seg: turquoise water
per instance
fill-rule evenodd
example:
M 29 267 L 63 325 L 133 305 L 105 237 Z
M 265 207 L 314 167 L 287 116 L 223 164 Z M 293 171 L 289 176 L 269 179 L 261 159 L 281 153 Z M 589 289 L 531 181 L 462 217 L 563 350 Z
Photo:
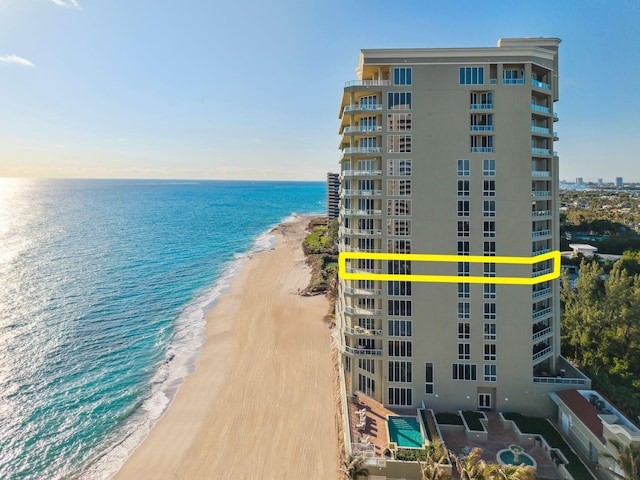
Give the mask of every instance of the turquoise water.
M 533 466 L 534 464 L 532 460 L 527 453 L 521 453 L 518 458 L 517 463 L 514 459 L 514 454 L 509 450 L 504 450 L 499 452 L 499 456 L 500 460 L 506 464 L 519 465 L 523 464 Z
M 418 420 L 414 417 L 396 416 L 392 416 L 387 419 L 390 441 L 395 442 L 399 447 L 412 448 L 422 448 L 424 443 L 424 438 L 422 434 Z
M 0 479 L 108 478 L 146 434 L 151 424 L 162 414 L 185 374 L 191 371 L 202 341 L 204 315 L 240 268 L 248 253 L 272 248 L 274 238 L 267 231 L 293 213 L 322 213 L 325 209 L 325 184 L 321 182 L 289 182 L 24 180 L 0 179 Z

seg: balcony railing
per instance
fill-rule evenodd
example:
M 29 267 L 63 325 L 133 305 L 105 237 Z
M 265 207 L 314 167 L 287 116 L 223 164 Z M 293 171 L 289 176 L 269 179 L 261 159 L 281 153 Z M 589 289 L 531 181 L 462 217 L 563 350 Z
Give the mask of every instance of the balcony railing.
M 554 141 L 555 141 L 559 140 L 559 136 L 558 132 L 554 131 L 555 132 L 551 132 L 553 133 L 553 137 Z
M 344 110 L 345 113 L 351 112 L 364 111 L 375 111 L 382 110 L 382 104 L 348 104 L 350 105 L 345 105 Z
M 547 288 L 545 289 L 533 292 L 532 295 L 532 300 L 543 297 L 552 293 L 552 289 L 551 288 Z
M 344 309 L 344 313 L 352 315 L 382 315 L 382 309 L 370 308 L 354 307 L 346 306 Z
M 493 109 L 493 104 L 491 103 L 483 103 L 479 104 L 471 104 L 470 106 L 471 110 L 489 110 Z
M 471 125 L 470 128 L 471 131 L 493 131 L 493 125 Z
M 382 235 L 382 230 L 380 229 L 368 229 L 348 228 L 344 228 L 343 230 L 344 234 L 349 235 L 360 235 L 367 236 L 374 235 L 379 236 L 377 235 Z
M 378 269 L 370 268 L 368 269 L 352 267 L 346 267 L 346 272 L 348 273 L 363 274 L 379 274 L 383 273 L 382 269 Z
M 551 177 L 551 172 L 547 171 L 533 170 L 532 172 L 532 176 L 537 177 Z
M 536 211 L 533 211 L 532 214 L 532 218 L 544 217 L 552 215 L 551 214 L 551 210 L 540 210 Z
M 532 126 L 531 128 L 531 132 L 533 133 L 537 133 L 541 134 L 550 135 L 551 133 L 551 131 L 547 128 L 535 126 Z
M 508 85 L 520 84 L 524 84 L 524 78 L 503 78 L 503 84 Z
M 361 288 L 345 287 L 343 291 L 345 294 L 366 296 L 381 295 L 383 290 L 379 289 L 369 289 Z
M 368 209 L 345 209 L 344 214 L 348 216 L 378 216 L 382 214 L 382 210 Z
M 531 109 L 534 111 L 536 111 L 544 113 L 549 114 L 551 113 L 549 108 L 544 106 L 539 105 L 532 103 L 531 105 Z M 346 111 L 346 106 L 345 109 Z
M 548 249 L 541 249 L 532 252 L 532 256 L 538 256 L 543 254 L 548 253 L 552 250 Z
M 342 172 L 342 176 L 345 177 L 371 176 L 381 176 L 383 171 L 379 170 L 346 170 Z
M 364 133 L 379 132 L 383 131 L 381 126 L 349 126 L 344 128 L 343 133 L 347 134 L 354 133 Z
M 532 197 L 538 198 L 543 197 L 549 197 L 551 196 L 551 192 L 549 191 L 532 191 Z
M 370 190 L 344 189 L 340 191 L 346 196 L 378 196 L 382 195 L 382 190 Z
M 382 149 L 381 147 L 347 147 L 342 150 L 343 155 L 360 154 L 377 154 L 381 153 Z
M 363 347 L 356 347 L 356 348 L 344 345 L 345 353 L 352 355 L 367 356 L 382 356 L 382 349 L 366 349 Z
M 490 153 L 494 152 L 494 147 L 471 147 L 471 153 Z
M 532 313 L 532 319 L 536 319 L 548 316 L 552 313 L 552 308 L 546 308 Z
M 356 247 L 358 246 L 346 245 L 340 245 L 340 251 L 345 252 L 362 252 L 381 253 L 383 249 L 379 248 L 370 248 L 364 249 Z M 381 273 L 379 272 L 366 272 L 369 273 Z
M 550 150 L 548 149 L 532 147 L 531 150 L 532 154 L 541 155 L 548 155 L 550 154 Z
M 537 332 L 532 335 L 532 341 L 534 341 L 538 339 L 546 336 L 552 333 L 552 327 L 548 327 L 544 329 Z
M 552 273 L 553 271 L 553 269 L 552 268 L 549 268 L 545 269 L 539 270 L 531 273 L 533 278 L 548 274 Z
M 551 235 L 551 230 L 547 229 L 541 229 L 543 230 L 532 231 L 532 237 L 535 238 L 547 236 Z
M 550 346 L 534 354 L 533 355 L 533 361 L 535 361 L 552 353 L 553 348 Z
M 557 112 L 556 114 L 554 111 L 553 116 L 554 121 L 558 120 L 558 117 L 559 119 Z
M 391 80 L 353 80 L 351 81 L 345 82 L 345 87 L 360 86 L 387 86 L 391 85 Z
M 531 84 L 536 87 L 544 89 L 549 90 L 551 89 L 550 85 L 539 81 L 533 78 L 531 80 Z
M 587 382 L 587 380 L 580 378 L 575 378 L 553 377 L 534 377 L 533 379 L 534 383 L 558 384 L 575 385 L 585 385 Z
M 382 330 L 378 330 L 366 329 L 359 327 L 355 327 L 345 326 L 345 334 L 352 336 L 377 336 L 382 335 Z

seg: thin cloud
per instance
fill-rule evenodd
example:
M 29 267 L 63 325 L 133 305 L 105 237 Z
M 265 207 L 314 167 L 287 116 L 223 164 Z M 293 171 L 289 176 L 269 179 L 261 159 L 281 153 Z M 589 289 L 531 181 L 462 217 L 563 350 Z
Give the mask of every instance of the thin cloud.
M 78 2 L 78 0 L 51 0 L 53 3 L 59 6 L 68 8 L 70 7 L 74 7 L 80 9 L 81 9 L 81 7 Z
M 13 54 L 10 55 L 0 56 L 0 62 L 11 64 L 18 64 L 23 66 L 34 67 L 36 66 L 33 63 L 26 59 Z

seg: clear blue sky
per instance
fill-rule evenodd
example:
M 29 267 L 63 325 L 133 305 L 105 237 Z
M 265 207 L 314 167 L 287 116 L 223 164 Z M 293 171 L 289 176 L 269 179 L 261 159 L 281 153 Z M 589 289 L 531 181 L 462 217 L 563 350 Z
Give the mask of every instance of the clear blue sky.
M 495 46 L 499 37 L 546 36 L 561 37 L 560 64 L 559 143 L 562 179 L 624 176 L 625 181 L 640 181 L 638 113 L 640 109 L 640 0 L 437 1 L 281 0 L 199 0 L 181 1 L 141 0 L 0 0 L 0 176 L 289 179 L 324 180 L 326 171 L 338 169 L 338 109 L 343 82 L 353 79 L 361 48 Z

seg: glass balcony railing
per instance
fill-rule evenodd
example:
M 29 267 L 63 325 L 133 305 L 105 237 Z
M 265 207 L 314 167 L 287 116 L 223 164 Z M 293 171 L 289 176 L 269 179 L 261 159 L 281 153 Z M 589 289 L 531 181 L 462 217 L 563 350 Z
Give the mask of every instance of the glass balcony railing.
M 347 147 L 342 150 L 343 155 L 362 154 L 377 154 L 381 153 L 382 149 L 381 147 Z
M 550 150 L 549 149 L 533 147 L 531 149 L 531 153 L 537 155 L 548 155 L 550 154 Z
M 369 296 L 374 296 L 383 294 L 381 289 L 369 289 L 361 288 L 345 287 L 344 290 L 345 293 L 350 295 Z
M 532 77 L 531 82 L 532 85 L 539 88 L 549 90 L 551 89 L 550 85 L 537 80 Z
M 550 210 L 538 210 L 532 212 L 532 218 L 544 217 L 552 215 Z
M 531 105 L 531 109 L 534 111 L 536 111 L 544 113 L 549 114 L 551 113 L 549 108 L 544 106 L 539 105 L 532 103 Z
M 345 326 L 345 333 L 350 336 L 378 336 L 382 335 L 382 330 L 374 329 L 365 329 L 357 326 L 353 327 Z
M 547 288 L 545 289 L 536 291 L 532 293 L 532 300 L 549 295 L 552 293 L 552 289 L 551 288 Z
M 345 209 L 344 214 L 348 216 L 379 216 L 382 214 L 382 210 L 370 209 Z
M 470 151 L 472 152 L 470 153 L 490 153 L 494 152 L 494 147 L 471 147 Z
M 551 192 L 549 191 L 532 191 L 532 197 L 536 198 L 549 197 L 551 196 Z
M 551 133 L 549 129 L 547 128 L 535 126 L 532 126 L 531 129 L 532 133 L 538 133 L 548 135 Z
M 366 190 L 348 189 L 344 189 L 340 192 L 345 196 L 362 196 L 366 197 L 371 196 L 378 196 L 382 195 L 382 190 Z
M 366 229 L 348 228 L 344 228 L 343 230 L 344 234 L 349 235 L 359 235 L 368 236 L 373 235 L 377 236 L 382 235 L 382 230 L 380 229 Z
M 542 230 L 533 231 L 532 233 L 532 237 L 534 238 L 537 238 L 551 235 L 551 231 L 548 229 L 544 229 Z
M 550 249 L 539 249 L 541 250 L 532 251 L 532 256 L 538 256 L 547 253 L 551 251 Z
M 537 332 L 532 335 L 532 341 L 542 338 L 551 334 L 552 332 L 551 326 Z
M 355 307 L 348 307 L 348 306 L 344 308 L 345 313 L 352 315 L 382 315 L 382 309 L 369 308 Z
M 344 107 L 344 112 L 346 113 L 350 112 L 365 111 L 373 111 L 382 110 L 382 104 L 351 104 Z
M 552 308 L 546 308 L 532 313 L 532 319 L 537 319 L 551 315 L 552 311 Z
M 551 172 L 547 171 L 533 170 L 532 172 L 532 176 L 535 177 L 549 177 L 551 176 Z
M 552 353 L 553 349 L 551 346 L 548 347 L 534 354 L 533 355 L 533 360 L 535 361 L 543 358 L 548 356 Z
M 493 131 L 493 125 L 471 125 L 470 130 L 473 131 Z
M 483 103 L 479 104 L 471 104 L 470 106 L 471 110 L 489 110 L 493 109 L 493 104 L 491 103 Z
M 358 126 L 349 126 L 344 128 L 343 132 L 344 134 L 361 133 L 373 133 L 382 131 L 382 126 L 362 126 L 356 125 Z
M 351 347 L 345 345 L 345 351 L 347 354 L 361 356 L 382 356 L 382 349 L 370 349 L 363 347 Z
M 345 87 L 362 86 L 387 86 L 391 85 L 391 80 L 353 80 L 351 81 L 345 82 Z
M 503 78 L 503 84 L 507 85 L 524 84 L 524 78 Z
M 538 277 L 544 275 L 551 273 L 552 273 L 553 269 L 552 268 L 549 268 L 545 269 L 539 270 L 535 272 L 532 272 L 532 278 Z
M 374 176 L 381 176 L 383 171 L 379 170 L 346 170 L 342 172 L 342 176 L 345 177 L 353 177 Z

